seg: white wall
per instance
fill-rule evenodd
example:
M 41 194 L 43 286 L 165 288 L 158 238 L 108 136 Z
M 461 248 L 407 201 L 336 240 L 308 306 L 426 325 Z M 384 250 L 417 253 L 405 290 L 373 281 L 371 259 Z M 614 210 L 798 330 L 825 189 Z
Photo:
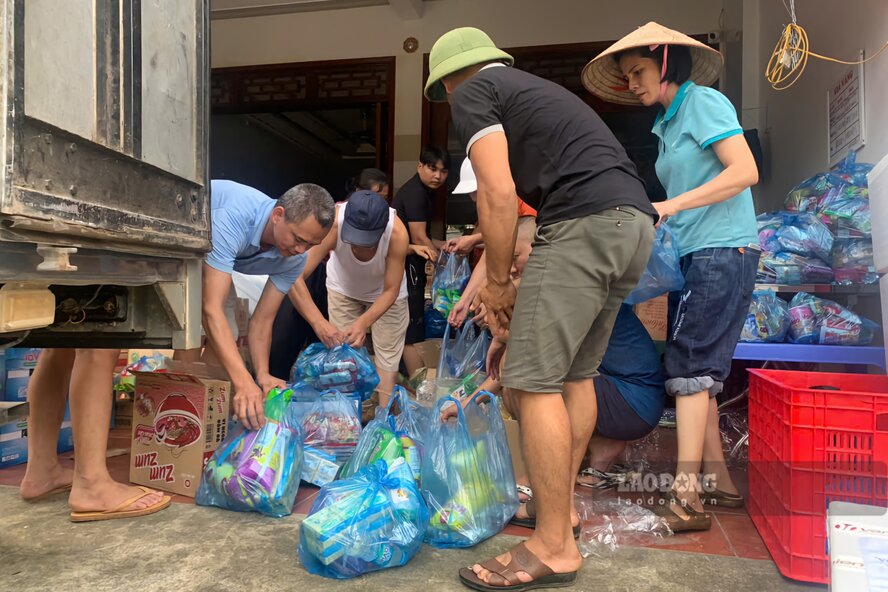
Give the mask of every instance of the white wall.
M 846 70 L 846 66 L 811 58 L 801 79 L 787 91 L 774 91 L 762 76 L 784 24 L 790 20 L 780 0 L 748 0 L 744 6 L 745 41 L 758 43 L 758 62 L 753 64 L 752 45 L 746 45 L 744 88 L 744 125 L 764 130 L 766 167 L 765 176 L 758 192 L 759 208 L 778 209 L 787 191 L 798 182 L 819 171 L 827 169 L 827 91 Z M 840 59 L 855 60 L 861 48 L 871 57 L 888 39 L 888 2 L 884 0 L 796 0 L 797 22 L 807 30 L 811 51 Z M 864 66 L 865 92 L 866 146 L 858 154 L 858 161 L 876 162 L 888 152 L 888 52 Z
M 218 67 L 367 57 L 396 56 L 395 184 L 399 185 L 415 171 L 420 144 L 422 101 L 422 54 L 428 52 L 438 36 L 455 27 L 476 26 L 487 31 L 498 45 L 508 47 L 615 40 L 651 19 L 693 35 L 717 29 L 722 3 L 710 0 L 634 0 L 618 5 L 610 0 L 438 0 L 426 4 L 422 19 L 405 21 L 399 18 L 391 7 L 385 6 L 214 21 L 212 25 L 212 65 Z M 413 54 L 404 53 L 402 42 L 411 35 L 419 40 L 419 50 Z

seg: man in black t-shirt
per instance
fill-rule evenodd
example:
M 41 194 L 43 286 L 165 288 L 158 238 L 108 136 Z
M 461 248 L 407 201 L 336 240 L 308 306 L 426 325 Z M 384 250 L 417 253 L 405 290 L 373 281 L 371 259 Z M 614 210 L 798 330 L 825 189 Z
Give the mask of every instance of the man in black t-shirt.
M 494 337 L 486 369 L 497 378 L 507 339 L 510 352 L 502 369 L 502 381 L 517 400 L 524 453 L 536 506 L 519 508 L 516 518 L 536 523 L 534 536 L 504 555 L 459 571 L 463 582 L 474 589 L 508 589 L 570 585 L 583 561 L 571 532 L 580 522 L 572 501 L 572 487 L 597 417 L 594 383 L 620 305 L 642 275 L 650 253 L 656 215 L 635 168 L 617 140 L 595 112 L 566 88 L 511 67 L 513 58 L 497 48 L 483 31 L 466 27 L 447 32 L 434 44 L 429 57 L 430 74 L 424 92 L 429 101 L 450 101 L 453 124 L 476 172 L 478 216 L 487 256 L 487 283 L 480 293 Z M 517 292 L 509 277 L 517 224 L 517 195 L 538 211 L 536 240 Z
M 409 232 L 410 244 L 427 247 L 435 252 L 444 244 L 429 237 L 429 225 L 432 219 L 434 191 L 441 187 L 446 181 L 449 171 L 449 155 L 442 149 L 431 145 L 422 149 L 416 174 L 402 186 L 393 199 L 392 206 Z M 406 267 L 410 322 L 405 341 L 403 360 L 410 376 L 422 365 L 422 360 L 412 344 L 422 342 L 425 338 L 424 316 L 426 283 L 425 266 L 426 258 L 416 254 L 407 254 Z

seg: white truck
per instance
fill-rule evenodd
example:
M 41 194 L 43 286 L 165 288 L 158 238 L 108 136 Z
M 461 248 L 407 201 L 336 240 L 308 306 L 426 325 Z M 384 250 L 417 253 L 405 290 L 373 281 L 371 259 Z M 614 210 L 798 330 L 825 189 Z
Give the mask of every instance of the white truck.
M 67 347 L 126 347 L 191 348 L 200 344 L 200 259 L 211 247 L 208 181 L 209 53 L 208 30 L 209 0 L 0 0 L 0 117 L 0 157 L 4 158 L 0 173 L 0 346 Z

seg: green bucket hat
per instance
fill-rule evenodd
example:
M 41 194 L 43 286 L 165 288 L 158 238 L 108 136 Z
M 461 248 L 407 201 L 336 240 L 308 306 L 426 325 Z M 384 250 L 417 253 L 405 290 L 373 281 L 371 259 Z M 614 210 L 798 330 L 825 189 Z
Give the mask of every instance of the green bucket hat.
M 441 83 L 441 79 L 467 67 L 487 62 L 500 61 L 510 66 L 514 63 L 513 57 L 497 48 L 488 35 L 479 29 L 472 27 L 465 27 L 452 30 L 441 36 L 432 47 L 429 58 L 429 65 L 430 73 L 424 92 L 427 99 L 433 102 L 443 102 L 447 100 L 445 88 Z

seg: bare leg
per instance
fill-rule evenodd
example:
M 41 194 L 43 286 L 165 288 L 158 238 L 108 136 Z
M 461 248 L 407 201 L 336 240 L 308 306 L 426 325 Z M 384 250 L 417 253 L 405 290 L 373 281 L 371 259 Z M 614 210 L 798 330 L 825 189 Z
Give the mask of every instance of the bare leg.
M 202 350 L 202 348 L 192 348 L 194 349 L 180 350 L 175 350 L 173 358 L 175 360 L 190 363 L 200 362 Z
M 603 472 L 608 470 L 614 461 L 626 448 L 627 442 L 613 439 L 594 434 L 590 440 L 589 445 L 590 457 L 590 467 Z M 599 479 L 592 476 L 581 476 L 577 478 L 578 483 L 585 483 L 590 485 L 598 483 Z
M 71 378 L 70 402 L 74 436 L 75 454 L 74 480 L 69 502 L 73 511 L 98 511 L 112 509 L 141 492 L 138 488 L 114 481 L 108 472 L 106 461 L 107 443 L 112 402 L 112 374 L 119 350 L 77 349 Z M 127 509 L 141 509 L 160 502 L 163 494 L 154 493 L 135 502 Z
M 407 369 L 408 377 L 411 377 L 418 370 L 424 366 L 423 360 L 415 347 L 411 344 L 407 344 L 404 348 L 402 358 Z
M 539 394 L 515 391 L 519 401 L 521 416 L 527 419 L 521 423 L 522 447 L 532 486 L 537 500 L 536 530 L 526 542 L 527 548 L 556 573 L 566 573 L 578 570 L 583 562 L 572 533 L 570 517 L 573 486 L 572 463 L 572 424 L 563 396 L 557 393 Z M 489 581 L 492 574 L 478 564 L 472 568 L 480 579 Z M 508 552 L 497 558 L 504 566 L 512 559 Z M 531 581 L 530 575 L 519 571 L 516 575 L 523 582 Z M 580 425 L 588 425 L 588 421 L 582 421 Z
M 728 493 L 735 494 L 739 493 L 729 474 L 725 461 L 719 425 L 719 418 L 716 398 L 710 398 L 709 405 L 703 451 L 703 473 L 711 478 L 714 485 L 718 490 Z
M 676 410 L 678 445 L 678 459 L 676 473 L 676 481 L 673 489 L 679 499 L 697 511 L 704 511 L 699 499 L 697 481 L 703 454 L 704 437 L 706 433 L 707 418 L 709 414 L 709 394 L 706 390 L 695 394 L 676 397 Z M 680 509 L 674 506 L 673 510 L 680 515 L 685 515 Z
M 377 371 L 380 377 L 380 381 L 377 387 L 377 391 L 379 392 L 379 405 L 383 407 L 387 406 L 389 402 L 391 394 L 394 388 L 397 377 L 397 370 L 391 371 L 381 370 L 377 365 Z
M 57 454 L 57 446 L 60 428 L 63 418 L 69 383 L 75 352 L 71 349 L 45 349 L 41 353 L 35 370 L 28 385 L 28 398 L 30 413 L 28 428 L 28 462 L 25 475 L 20 486 L 20 495 L 27 500 L 61 487 L 71 484 L 73 477 L 72 470 L 61 467 Z
M 571 431 L 571 475 L 575 476 L 579 471 L 590 438 L 594 430 L 597 417 L 597 406 L 593 380 L 587 380 L 565 383 L 563 398 L 569 418 Z M 574 503 L 573 494 L 573 486 L 571 482 L 571 522 L 572 526 L 579 524 L 579 516 Z M 522 506 L 516 514 L 518 518 L 528 517 L 526 507 Z M 536 498 L 536 489 L 532 487 Z

